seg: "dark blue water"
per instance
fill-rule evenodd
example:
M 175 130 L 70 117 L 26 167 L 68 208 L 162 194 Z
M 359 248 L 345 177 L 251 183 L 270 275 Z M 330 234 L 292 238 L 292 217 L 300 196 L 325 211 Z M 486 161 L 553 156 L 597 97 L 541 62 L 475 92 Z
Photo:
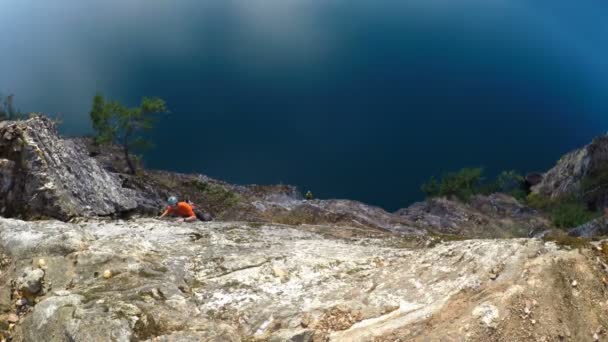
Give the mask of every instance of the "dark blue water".
M 148 0 L 89 2 L 60 1 L 46 2 L 9 0 L 1 12 L 0 91 L 16 93 L 16 101 L 26 110 L 62 113 L 64 133 L 72 135 L 90 132 L 87 111 L 96 90 L 134 106 L 141 96 L 159 96 L 166 99 L 173 113 L 162 117 L 156 130 L 149 134 L 157 147 L 144 154 L 147 167 L 188 172 L 200 172 L 235 183 L 290 183 L 321 197 L 357 199 L 393 210 L 423 198 L 418 186 L 430 176 L 468 166 L 484 166 L 489 176 L 505 169 L 531 171 L 548 169 L 563 153 L 586 142 L 607 129 L 608 66 L 603 58 L 608 50 L 607 6 L 603 2 L 539 1 L 416 0 L 332 1 L 310 0 L 172 1 Z

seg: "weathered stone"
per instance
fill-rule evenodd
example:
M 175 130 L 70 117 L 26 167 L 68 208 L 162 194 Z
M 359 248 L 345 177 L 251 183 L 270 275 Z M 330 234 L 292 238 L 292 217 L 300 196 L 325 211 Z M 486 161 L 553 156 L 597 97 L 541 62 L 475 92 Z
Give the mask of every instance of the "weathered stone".
M 521 204 L 513 197 L 502 194 L 493 194 L 489 196 L 478 195 L 473 197 L 470 204 L 444 198 L 433 198 L 423 202 L 416 203 L 407 208 L 401 209 L 395 213 L 411 226 L 417 227 L 441 234 L 450 234 L 474 237 L 510 237 L 517 236 L 521 237 L 528 236 L 535 231 L 547 229 L 551 225 L 544 217 L 534 210 Z
M 593 220 L 573 229 L 569 230 L 568 234 L 572 236 L 589 238 L 597 236 L 603 236 L 608 235 L 608 224 L 607 219 L 605 216 Z
M 0 243 L 6 253 L 14 258 L 23 259 L 51 255 L 60 255 L 64 256 L 86 248 L 89 236 L 77 225 L 67 225 L 61 222 L 55 221 L 47 221 L 44 223 L 38 224 L 12 219 L 2 219 L 0 226 L 0 231 L 12 233 L 4 233 L 0 234 Z
M 13 313 L 11 313 L 7 315 L 7 322 L 10 323 L 15 323 L 19 321 L 19 317 L 15 314 Z
M 287 341 L 292 342 L 308 342 L 313 341 L 314 334 L 314 330 L 306 329 L 300 329 L 298 330 L 280 331 L 272 334 L 268 341 L 273 342 L 283 342 Z
M 585 178 L 605 171 L 608 166 L 608 134 L 595 139 L 589 144 L 582 148 L 569 153 L 563 156 L 552 169 L 545 173 L 541 182 L 531 188 L 533 192 L 554 198 L 575 194 L 583 197 L 589 200 L 598 207 L 603 207 L 608 205 L 608 189 L 605 184 L 593 189 L 587 189 L 582 189 L 581 184 Z M 585 194 L 581 191 L 585 190 Z
M 5 122 L 0 128 L 0 181 L 0 209 L 4 216 L 31 218 L 50 217 L 66 220 L 75 216 L 110 215 L 133 209 L 137 206 L 132 190 L 122 188 L 121 183 L 118 177 L 105 171 L 94 159 L 88 157 L 87 147 L 72 140 L 65 140 L 58 137 L 52 121 L 42 116 L 25 121 Z
M 236 341 L 254 338 L 279 340 L 308 341 L 312 338 L 327 338 L 332 341 L 368 341 L 413 329 L 433 317 L 456 317 L 445 321 L 433 321 L 424 334 L 432 339 L 457 333 L 465 323 L 483 322 L 483 327 L 501 325 L 494 312 L 512 312 L 511 302 L 521 293 L 544 290 L 549 301 L 568 297 L 557 281 L 542 282 L 564 268 L 563 260 L 578 262 L 570 270 L 589 268 L 579 251 L 559 250 L 552 244 L 532 239 L 454 241 L 438 244 L 432 248 L 403 248 L 407 237 L 389 232 L 376 232 L 370 237 L 368 229 L 329 226 L 294 226 L 267 224 L 260 226 L 234 222 L 180 223 L 146 219 L 123 221 L 91 220 L 77 224 L 52 221 L 26 222 L 0 218 L 0 247 L 12 260 L 9 269 L 43 257 L 48 264 L 44 279 L 56 279 L 57 283 L 19 323 L 15 335 L 25 341 L 128 341 L 132 340 L 167 341 Z M 50 239 L 47 231 L 56 231 L 73 239 L 76 247 L 84 239 L 84 248 L 67 248 L 66 239 Z M 595 292 L 594 280 L 580 276 L 578 288 Z M 572 322 L 571 330 L 587 329 L 585 322 Z M 283 282 L 276 281 L 279 268 L 288 275 Z M 501 275 L 493 281 L 488 281 L 488 274 L 499 270 Z M 115 274 L 107 281 L 102 278 L 105 268 Z M 524 265 L 531 262 L 535 264 L 522 276 Z M 3 276 L 15 279 L 20 275 L 8 272 Z M 548 307 L 543 315 L 559 314 Z M 598 305 L 597 318 L 606 310 Z M 23 234 L 30 234 L 27 242 L 23 241 Z M 21 241 L 24 245 L 14 246 L 13 241 Z M 455 318 L 463 324 L 451 325 Z M 539 255 L 531 261 L 529 254 Z M 476 306 L 476 317 L 470 314 Z M 590 325 L 599 320 L 588 319 Z
M 276 265 L 272 267 L 272 269 L 274 276 L 278 278 L 283 282 L 284 282 L 287 280 L 288 276 L 288 272 L 284 269 L 281 267 Z
M 51 342 L 76 341 L 130 341 L 133 332 L 126 319 L 107 314 L 97 308 L 86 309 L 81 306 L 82 302 L 85 298 L 79 295 L 72 294 L 65 296 L 58 296 L 47 298 L 36 305 L 32 314 L 27 316 L 22 325 L 25 341 L 47 341 Z
M 44 271 L 40 269 L 27 268 L 23 271 L 21 276 L 17 280 L 17 289 L 23 293 L 32 294 L 37 294 L 42 288 L 42 282 L 44 278 Z
M 497 326 L 497 322 L 500 316 L 498 308 L 491 304 L 487 303 L 483 303 L 475 308 L 472 313 L 473 316 L 479 319 L 481 323 L 487 327 L 494 328 Z
M 25 298 L 21 298 L 17 300 L 15 304 L 16 307 L 21 307 L 25 306 L 29 304 L 28 300 Z
M 328 340 L 333 341 L 414 340 L 422 335 L 432 341 L 461 334 L 465 326 L 466 338 L 474 341 L 499 340 L 523 340 L 532 335 L 512 335 L 521 313 L 542 336 L 555 328 L 545 322 L 561 322 L 564 331 L 573 330 L 577 339 L 589 338 L 590 326 L 605 319 L 605 304 L 595 305 L 605 295 L 597 275 L 597 251 L 560 251 L 555 244 L 533 239 L 450 241 L 426 236 L 427 232 L 479 237 L 526 236 L 548 227 L 546 218 L 507 195 L 475 196 L 469 205 L 441 197 L 392 213 L 353 200 L 303 200 L 292 186 L 237 186 L 203 176 L 143 171 L 143 175 L 133 176 L 116 174 L 123 168 L 113 154 L 98 153 L 91 159 L 84 139 L 58 139 L 50 121 L 38 117 L 27 122 L 0 122 L 0 213 L 28 218 L 114 215 L 135 209 L 140 214 L 150 214 L 162 207 L 168 194 L 193 199 L 225 222 L 181 223 L 139 218 L 127 221 L 93 218 L 67 223 L 55 221 L 28 222 L 0 217 L 0 256 L 9 261 L 0 265 L 0 288 L 15 287 L 26 295 L 15 307 L 18 291 L 0 292 L 0 311 L 16 311 L 25 316 L 14 326 L 16 341 L 236 341 L 252 339 L 286 341 Z M 560 179 L 569 172 L 561 170 L 538 186 L 571 189 L 576 181 Z M 575 170 L 602 160 L 574 155 L 570 160 Z M 532 302 L 521 297 L 533 293 L 544 317 L 533 321 Z M 562 313 L 571 310 L 573 291 L 579 299 L 576 314 L 564 322 Z M 587 155 L 603 155 L 602 144 L 595 143 Z M 14 273 L 39 260 L 37 269 L 27 268 L 24 274 Z M 576 277 L 576 284 L 567 281 Z

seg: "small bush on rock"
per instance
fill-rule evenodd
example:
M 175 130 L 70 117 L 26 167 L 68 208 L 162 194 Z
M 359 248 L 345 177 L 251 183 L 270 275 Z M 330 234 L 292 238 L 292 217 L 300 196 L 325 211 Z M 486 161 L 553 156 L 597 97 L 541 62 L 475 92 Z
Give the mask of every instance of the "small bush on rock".
M 497 192 L 508 194 L 519 200 L 524 200 L 527 194 L 524 185 L 524 177 L 519 174 L 515 171 L 503 171 L 494 181 L 484 182 L 482 168 L 464 168 L 459 171 L 446 174 L 438 181 L 434 176 L 421 186 L 421 190 L 426 194 L 427 198 L 440 197 L 456 198 L 465 202 L 469 201 L 471 197 L 478 194 L 489 195 Z
M 597 167 L 584 177 L 581 181 L 581 194 L 584 199 L 589 203 L 595 203 L 603 197 L 605 197 L 608 190 L 608 162 L 604 162 Z
M 464 168 L 459 171 L 446 174 L 442 177 L 441 181 L 438 181 L 433 177 L 426 183 L 422 185 L 421 190 L 429 197 L 434 197 L 443 196 L 452 198 L 453 197 L 457 198 L 463 201 L 468 201 L 474 194 L 478 193 L 479 188 L 483 171 L 481 168 Z
M 14 96 L 12 93 L 11 95 L 5 96 L 0 95 L 1 100 L 0 101 L 0 121 L 7 120 L 22 120 L 28 117 L 19 110 L 15 108 L 14 103 Z
M 553 199 L 547 196 L 533 193 L 527 197 L 527 205 L 543 212 L 549 215 L 553 224 L 554 225 L 559 228 L 574 228 L 590 221 L 600 216 L 600 213 L 590 210 L 586 204 L 578 200 L 572 196 L 564 197 Z

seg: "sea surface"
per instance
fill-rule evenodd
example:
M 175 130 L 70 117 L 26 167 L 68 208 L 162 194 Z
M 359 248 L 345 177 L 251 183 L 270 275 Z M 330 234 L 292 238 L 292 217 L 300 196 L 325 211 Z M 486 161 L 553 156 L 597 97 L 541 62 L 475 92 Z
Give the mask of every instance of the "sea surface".
M 147 167 L 185 172 L 199 172 L 234 183 L 284 183 L 297 185 L 303 192 L 310 190 L 319 198 L 352 198 L 393 210 L 424 198 L 419 187 L 428 177 L 468 166 L 483 166 L 489 178 L 502 170 L 535 171 L 549 169 L 562 154 L 589 141 L 608 130 L 608 60 L 604 58 L 608 49 L 608 8 L 604 2 L 541 1 L 353 0 L 203 0 L 55 1 L 5 0 L 0 13 L 0 93 L 15 93 L 15 101 L 23 110 L 46 112 L 63 118 L 62 132 L 70 136 L 91 133 L 88 113 L 92 97 L 97 91 L 130 105 L 137 105 L 141 96 L 160 96 L 166 100 L 172 113 L 160 116 L 156 129 L 148 134 L 156 146 L 143 154 Z

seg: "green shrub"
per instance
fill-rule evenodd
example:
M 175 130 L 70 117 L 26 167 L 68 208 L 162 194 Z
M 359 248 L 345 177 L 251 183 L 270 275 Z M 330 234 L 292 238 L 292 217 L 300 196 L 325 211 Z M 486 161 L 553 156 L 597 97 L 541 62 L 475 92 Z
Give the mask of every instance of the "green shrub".
M 433 177 L 426 183 L 422 185 L 421 190 L 429 197 L 436 197 L 438 196 L 453 197 L 457 198 L 463 201 L 468 201 L 474 194 L 478 193 L 478 188 L 481 182 L 481 176 L 484 171 L 480 168 L 464 168 L 457 172 L 448 173 L 442 177 L 441 181 L 439 182 Z
M 590 211 L 586 205 L 582 203 L 571 201 L 561 202 L 556 208 L 554 208 L 551 214 L 552 222 L 556 227 L 563 228 L 574 228 L 590 221 L 599 216 L 598 213 Z
M 499 188 L 497 181 L 492 181 L 494 182 L 489 182 L 480 184 L 478 188 L 478 193 L 487 196 L 495 193 L 500 192 L 500 186 Z
M 7 120 L 22 120 L 28 117 L 19 110 L 15 108 L 14 103 L 14 95 L 10 94 L 12 95 L 4 96 L 0 95 L 0 121 Z
M 446 174 L 438 181 L 434 176 L 421 186 L 421 190 L 426 194 L 427 198 L 438 197 L 454 197 L 466 202 L 474 195 L 478 194 L 487 195 L 495 193 L 504 193 L 512 196 L 519 200 L 525 200 L 527 193 L 524 187 L 524 177 L 515 171 L 503 171 L 494 181 L 484 182 L 482 168 L 464 168 L 459 171 Z
M 509 171 L 503 171 L 497 178 L 497 185 L 500 192 L 508 194 L 520 200 L 524 200 L 527 194 L 524 188 L 524 184 L 525 180 L 523 176 L 515 171 L 511 170 Z
M 525 200 L 527 193 L 524 186 L 525 182 L 524 177 L 515 171 L 513 170 L 501 172 L 496 179 L 496 180 L 480 184 L 478 188 L 478 194 L 489 195 L 496 193 L 502 193 L 510 195 L 519 200 Z
M 428 182 L 422 184 L 421 187 L 421 191 L 429 198 L 436 197 L 440 196 L 440 185 L 436 178 L 433 175 L 429 180 Z
M 530 207 L 541 211 L 546 211 L 550 209 L 554 204 L 554 200 L 553 200 L 547 196 L 542 195 L 537 193 L 531 193 L 527 196 L 526 200 L 526 204 Z
M 239 195 L 232 191 L 231 191 L 220 185 L 201 181 L 194 180 L 185 184 L 201 192 L 208 204 L 218 211 L 222 211 L 230 208 L 238 204 L 239 199 Z
M 596 167 L 588 174 L 581 180 L 581 193 L 583 198 L 590 203 L 596 202 L 599 199 L 604 196 L 608 189 L 608 162 L 604 162 Z
M 530 194 L 527 198 L 527 205 L 544 212 L 550 216 L 552 224 L 559 228 L 574 228 L 590 221 L 600 216 L 600 213 L 590 210 L 586 204 L 577 200 L 577 198 L 570 196 L 553 199 L 540 194 Z

